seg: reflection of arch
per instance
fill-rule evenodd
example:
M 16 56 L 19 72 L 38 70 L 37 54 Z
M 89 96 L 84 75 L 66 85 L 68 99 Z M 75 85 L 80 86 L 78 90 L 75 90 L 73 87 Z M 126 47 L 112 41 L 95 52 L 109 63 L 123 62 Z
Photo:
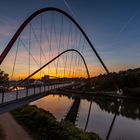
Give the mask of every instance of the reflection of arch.
M 109 129 L 106 137 L 105 140 L 109 140 L 110 136 L 111 133 L 116 119 L 117 115 L 118 112 L 117 111 L 114 115 L 114 116 Z
M 89 121 L 91 110 L 93 100 L 90 101 L 89 111 L 88 109 L 88 114 L 85 126 L 84 131 L 88 130 L 87 129 L 87 128 Z
M 75 52 L 79 54 L 79 55 L 82 59 L 85 66 L 88 78 L 90 78 L 90 76 L 88 68 L 85 60 L 81 53 L 77 50 L 73 49 L 69 49 L 67 50 L 66 50 L 61 53 L 48 62 L 40 68 L 27 77 L 16 85 L 16 86 L 24 82 L 30 78 L 41 70 L 54 61 L 62 55 L 68 52 Z M 16 87 L 11 88 L 13 89 Z

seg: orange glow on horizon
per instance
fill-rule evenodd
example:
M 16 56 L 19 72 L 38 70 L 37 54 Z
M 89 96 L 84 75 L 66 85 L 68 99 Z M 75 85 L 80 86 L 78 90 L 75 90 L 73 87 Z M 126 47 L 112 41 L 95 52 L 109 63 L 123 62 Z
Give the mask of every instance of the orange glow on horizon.
M 51 72 L 48 72 L 48 71 L 44 74 L 42 71 L 41 73 L 39 72 L 30 78 L 31 80 L 31 78 L 36 79 L 41 79 L 41 77 L 43 77 L 45 75 L 50 75 L 50 79 L 52 77 L 65 78 L 63 77 L 68 78 L 81 78 L 79 77 L 87 78 L 87 74 L 86 73 L 81 71 L 82 72 L 76 73 L 73 75 L 68 72 L 64 74 L 66 75 L 64 75 L 63 71 L 60 71 L 60 72 L 56 74 L 56 70 L 51 69 Z M 14 75 L 12 79 L 13 80 L 19 80 L 24 79 L 29 76 L 28 75 L 28 74 L 21 73 L 18 73 L 14 74 Z M 9 73 L 9 77 L 10 79 L 10 75 Z

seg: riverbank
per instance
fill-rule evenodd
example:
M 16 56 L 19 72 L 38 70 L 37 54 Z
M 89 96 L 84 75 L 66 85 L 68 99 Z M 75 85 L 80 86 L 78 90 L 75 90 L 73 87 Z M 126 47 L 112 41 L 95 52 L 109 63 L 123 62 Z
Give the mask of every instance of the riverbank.
M 1 135 L 0 139 L 3 140 L 33 140 L 29 135 L 22 127 L 22 126 L 19 125 L 15 120 L 10 113 L 5 113 L 1 115 L 0 116 L 0 123 L 1 131 Z
M 17 121 L 24 127 L 28 129 L 36 139 L 37 140 L 59 140 L 101 140 L 99 136 L 96 134 L 92 132 L 85 132 L 81 129 L 75 127 L 75 125 L 69 122 L 61 121 L 63 122 L 57 122 L 55 117 L 50 113 L 49 112 L 42 109 L 35 107 L 37 106 L 31 106 L 28 105 L 21 107 L 13 111 L 12 110 L 12 114 Z
M 127 93 L 125 89 L 125 93 L 123 94 L 117 94 L 117 92 L 113 91 L 85 91 L 75 90 L 63 88 L 59 89 L 58 91 L 64 94 L 65 94 L 69 93 L 67 94 L 73 93 L 81 95 L 85 95 L 84 94 L 91 96 L 89 95 L 93 96 L 104 97 L 107 97 L 119 99 L 125 99 L 136 100 L 140 100 L 140 88 L 136 89 L 127 89 Z M 50 92 L 53 93 L 53 92 L 54 91 Z

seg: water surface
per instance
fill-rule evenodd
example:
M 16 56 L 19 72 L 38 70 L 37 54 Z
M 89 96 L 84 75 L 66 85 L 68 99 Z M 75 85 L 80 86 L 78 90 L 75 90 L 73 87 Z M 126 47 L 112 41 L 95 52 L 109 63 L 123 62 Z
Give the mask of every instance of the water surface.
M 95 132 L 99 134 L 101 138 L 105 139 L 107 136 L 109 132 L 110 127 L 113 120 L 113 118 L 115 118 L 112 129 L 111 129 L 109 137 L 110 140 L 139 140 L 140 138 L 140 103 L 135 101 L 119 100 L 98 97 L 94 98 L 90 97 L 74 96 L 72 95 L 73 98 L 61 95 L 49 95 L 43 98 L 31 103 L 36 105 L 46 110 L 51 112 L 57 119 L 59 121 L 62 119 L 64 119 L 73 103 L 76 97 L 81 99 L 80 104 L 79 110 L 77 116 L 77 120 L 75 124 L 79 127 L 83 129 L 85 129 L 87 123 L 87 126 L 86 131 L 91 131 Z M 91 105 L 90 116 L 89 113 L 89 109 L 91 103 Z M 89 114 L 89 119 L 87 122 L 87 120 Z

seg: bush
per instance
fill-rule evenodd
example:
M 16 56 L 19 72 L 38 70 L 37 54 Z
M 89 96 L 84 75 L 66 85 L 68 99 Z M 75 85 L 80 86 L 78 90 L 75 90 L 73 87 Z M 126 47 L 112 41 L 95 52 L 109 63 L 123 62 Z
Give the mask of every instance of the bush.
M 84 132 L 84 131 L 80 129 L 75 127 L 72 123 L 64 121 L 60 122 L 57 122 L 55 117 L 49 112 L 42 109 L 35 107 L 37 106 L 31 106 L 28 105 L 21 107 L 13 111 L 12 110 L 12 114 L 15 118 L 20 124 L 24 125 L 25 128 L 29 129 L 29 130 L 32 134 L 33 135 L 37 136 L 36 138 L 39 140 L 100 140 L 99 136 L 97 134 L 88 132 Z

